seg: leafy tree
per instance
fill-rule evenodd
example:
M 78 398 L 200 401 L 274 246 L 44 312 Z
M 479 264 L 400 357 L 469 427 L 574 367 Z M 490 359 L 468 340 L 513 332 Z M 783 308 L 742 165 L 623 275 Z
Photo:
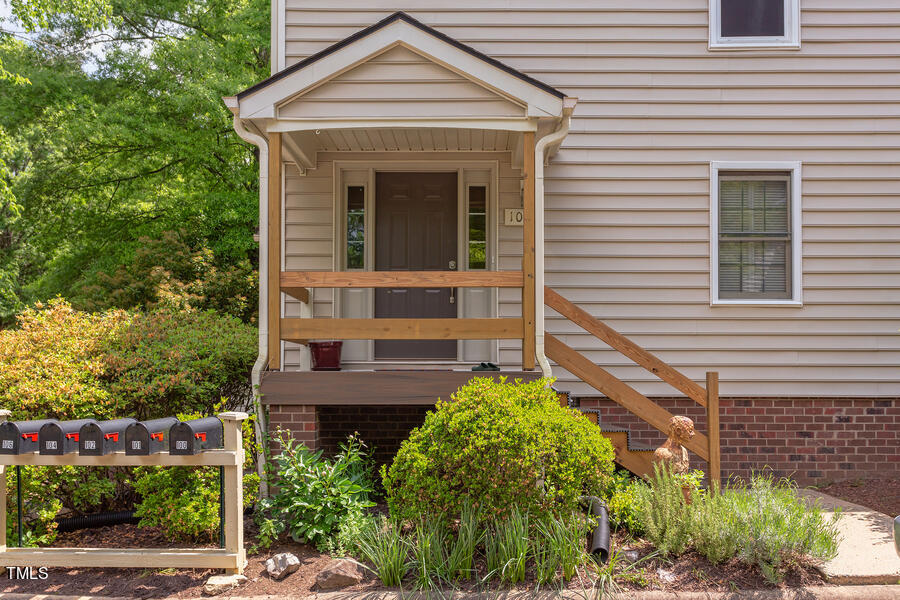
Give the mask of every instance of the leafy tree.
M 257 223 L 257 157 L 232 131 L 231 116 L 220 100 L 267 75 L 268 64 L 268 3 L 261 0 L 56 0 L 39 4 L 36 13 L 32 2 L 17 0 L 12 7 L 18 20 L 36 31 L 29 41 L 0 45 L 0 56 L 9 70 L 22 74 L 30 83 L 0 82 L 0 127 L 8 133 L 8 143 L 0 146 L 10 168 L 0 175 L 13 199 L 1 204 L 0 243 L 0 320 L 7 320 L 26 303 L 60 294 L 67 296 L 97 283 L 102 272 L 114 278 L 122 265 L 134 264 L 148 240 L 163 240 L 165 232 L 182 231 L 182 241 L 194 252 L 208 252 L 209 262 L 222 272 L 257 261 L 252 235 Z

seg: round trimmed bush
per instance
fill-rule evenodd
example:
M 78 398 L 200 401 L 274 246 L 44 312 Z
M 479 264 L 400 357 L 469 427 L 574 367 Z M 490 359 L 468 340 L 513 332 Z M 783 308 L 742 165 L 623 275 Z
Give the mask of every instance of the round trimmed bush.
M 574 510 L 582 494 L 599 495 L 606 489 L 613 471 L 614 451 L 609 441 L 601 435 L 599 428 L 577 411 L 559 406 L 556 393 L 548 386 L 552 381 L 543 379 L 527 383 L 496 382 L 488 378 L 474 378 L 454 394 L 449 402 L 438 401 L 435 411 L 429 412 L 422 426 L 412 431 L 401 447 L 390 467 L 381 467 L 390 513 L 402 519 L 417 519 L 423 514 L 458 514 L 466 498 L 480 509 L 483 518 L 502 517 L 515 505 L 536 515 Z

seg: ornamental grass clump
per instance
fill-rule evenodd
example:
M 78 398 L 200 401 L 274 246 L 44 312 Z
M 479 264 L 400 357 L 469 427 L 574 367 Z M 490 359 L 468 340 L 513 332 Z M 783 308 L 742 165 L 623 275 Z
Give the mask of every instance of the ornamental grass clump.
M 450 547 L 447 558 L 447 569 L 452 579 L 471 579 L 475 572 L 474 563 L 476 548 L 484 537 L 479 528 L 479 519 L 478 510 L 466 501 L 462 507 L 456 536 Z
M 454 394 L 449 402 L 439 402 L 420 428 L 415 429 L 403 443 L 392 464 L 381 469 L 390 512 L 397 518 L 415 522 L 421 514 L 442 514 L 450 518 L 459 514 L 466 500 L 476 507 L 482 520 L 507 517 L 514 505 L 537 518 L 574 512 L 582 495 L 602 495 L 613 470 L 613 449 L 598 427 L 577 411 L 560 406 L 556 394 L 545 379 L 526 383 L 476 377 Z
M 504 583 L 514 584 L 524 580 L 526 563 L 528 558 L 531 544 L 529 537 L 529 515 L 521 511 L 514 505 L 506 518 L 493 522 L 486 535 L 485 547 L 488 572 L 486 578 L 499 577 L 500 581 Z
M 535 523 L 531 549 L 535 567 L 535 578 L 539 584 L 551 583 L 561 571 L 563 580 L 570 580 L 575 576 L 577 569 L 588 560 L 584 542 L 587 534 L 586 520 L 571 516 L 567 518 L 555 518 L 543 519 Z
M 373 570 L 385 586 L 390 587 L 399 586 L 410 568 L 408 541 L 403 538 L 401 525 L 382 516 L 380 519 L 369 522 L 360 535 L 359 543 L 360 555 L 364 560 L 373 565 Z

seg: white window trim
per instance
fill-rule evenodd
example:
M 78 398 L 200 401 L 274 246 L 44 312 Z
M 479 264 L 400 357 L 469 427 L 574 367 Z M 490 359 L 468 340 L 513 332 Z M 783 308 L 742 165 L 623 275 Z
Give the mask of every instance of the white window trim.
M 710 162 L 710 306 L 767 306 L 802 307 L 802 162 Z M 792 299 L 720 299 L 719 292 L 719 171 L 745 171 L 749 174 L 758 171 L 783 171 L 791 173 L 791 259 Z
M 800 49 L 801 45 L 800 36 L 800 0 L 785 0 L 785 36 L 769 37 L 740 37 L 722 38 L 721 33 L 721 21 L 720 16 L 721 0 L 709 0 L 709 50 Z

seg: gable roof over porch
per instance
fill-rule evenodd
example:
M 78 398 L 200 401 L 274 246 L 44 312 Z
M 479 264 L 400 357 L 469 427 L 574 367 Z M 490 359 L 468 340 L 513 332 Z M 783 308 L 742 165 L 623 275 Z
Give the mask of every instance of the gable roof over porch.
M 376 119 L 467 120 L 459 126 L 471 127 L 470 119 L 500 122 L 511 121 L 509 129 L 523 130 L 522 121 L 562 117 L 565 94 L 429 27 L 402 12 L 397 13 L 277 73 L 226 101 L 239 118 L 300 121 L 355 117 L 361 121 Z

